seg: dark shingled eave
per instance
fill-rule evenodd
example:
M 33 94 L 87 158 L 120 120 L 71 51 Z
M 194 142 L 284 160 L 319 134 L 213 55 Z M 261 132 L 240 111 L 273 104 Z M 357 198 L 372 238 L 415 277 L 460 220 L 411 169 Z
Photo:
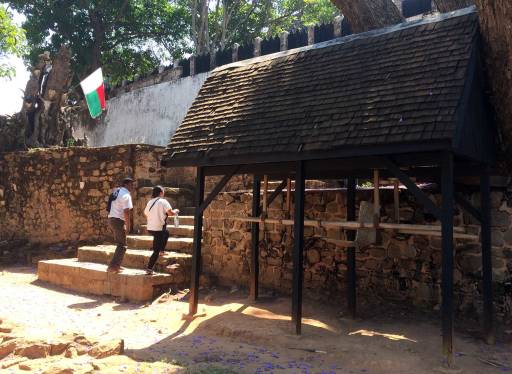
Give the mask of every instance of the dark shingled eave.
M 186 157 L 179 155 L 179 157 L 164 157 L 161 163 L 164 166 L 221 166 L 245 164 L 257 164 L 277 162 L 286 162 L 331 159 L 335 159 L 353 157 L 378 156 L 383 155 L 436 152 L 450 150 L 454 149 L 449 139 L 444 141 L 428 142 L 403 143 L 395 144 L 344 147 L 342 149 L 324 152 L 303 152 L 299 151 L 295 153 L 290 152 L 258 155 L 253 154 L 237 156 L 232 158 L 225 157 L 219 158 L 211 158 L 204 154 L 206 152 L 196 152 L 203 154 L 199 157 Z
M 462 141 L 462 130 L 472 88 L 475 75 L 478 74 L 478 54 L 479 43 L 476 36 L 472 43 L 471 60 L 467 70 L 464 89 L 454 117 L 457 119 L 455 133 L 452 139 L 437 140 L 428 142 L 404 142 L 381 145 L 353 146 L 345 146 L 338 150 L 320 151 L 298 151 L 294 153 L 288 152 L 258 155 L 253 153 L 245 155 L 237 155 L 233 157 L 209 157 L 206 151 L 196 151 L 193 155 L 181 154 L 164 154 L 162 166 L 222 166 L 248 164 L 259 164 L 281 162 L 336 159 L 354 157 L 360 157 L 383 156 L 396 154 L 429 153 L 444 151 L 451 151 L 463 157 L 478 161 L 488 161 L 486 155 L 469 155 L 458 152 Z M 320 48 L 337 43 L 344 43 L 363 38 L 367 38 L 397 31 L 406 28 L 415 27 L 425 23 L 433 22 L 431 18 L 407 22 L 382 29 L 344 37 L 317 44 L 233 63 L 214 69 L 218 71 L 255 63 L 269 59 L 277 58 L 313 48 Z M 440 15 L 435 18 L 435 22 L 450 18 L 466 15 L 475 12 L 475 7 L 473 6 L 458 11 Z

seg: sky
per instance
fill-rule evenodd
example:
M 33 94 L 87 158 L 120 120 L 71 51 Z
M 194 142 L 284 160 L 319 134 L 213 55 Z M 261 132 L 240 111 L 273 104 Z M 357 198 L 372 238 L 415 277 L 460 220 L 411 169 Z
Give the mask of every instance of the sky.
M 0 115 L 9 114 L 13 114 L 21 110 L 23 91 L 30 76 L 30 74 L 23 63 L 22 59 L 13 56 L 9 56 L 1 61 L 3 62 L 7 62 L 16 68 L 16 76 L 10 79 L 6 78 L 0 78 Z M 24 16 L 16 13 L 14 15 L 14 20 L 17 25 L 21 25 L 24 20 Z

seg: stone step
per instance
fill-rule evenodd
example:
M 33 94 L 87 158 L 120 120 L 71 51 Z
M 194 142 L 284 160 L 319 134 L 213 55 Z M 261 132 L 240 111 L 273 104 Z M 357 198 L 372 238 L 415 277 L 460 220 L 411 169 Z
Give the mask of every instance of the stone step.
M 173 282 L 173 277 L 168 274 L 162 274 L 156 273 L 152 275 L 146 275 L 143 270 L 125 268 L 119 273 L 107 273 L 107 265 L 87 262 L 79 262 L 77 258 L 71 259 L 47 260 L 38 262 L 38 278 L 39 280 L 63 287 L 75 291 L 97 295 L 108 295 L 119 297 L 123 300 L 135 302 L 146 302 L 156 298 L 160 294 L 170 289 Z
M 167 243 L 166 250 L 175 251 L 182 253 L 192 253 L 193 238 L 176 238 L 170 237 Z M 148 250 L 152 249 L 153 240 L 153 236 L 149 235 L 127 235 L 127 244 L 129 248 L 134 248 Z
M 155 265 L 154 270 L 163 273 L 172 275 L 172 285 L 179 289 L 187 287 L 190 279 L 191 264 L 192 256 L 189 254 L 173 252 L 165 252 L 159 256 Z M 109 264 L 113 256 L 115 249 L 115 245 L 99 245 L 97 246 L 83 246 L 78 248 L 78 261 L 83 262 L 99 263 L 104 264 Z M 123 258 L 122 266 L 137 269 L 145 269 L 153 252 L 146 250 L 128 249 Z
M 110 263 L 116 248 L 116 245 L 100 245 L 96 246 L 83 246 L 78 248 L 78 261 L 83 262 L 88 262 L 106 264 Z M 146 250 L 128 249 L 123 258 L 122 266 L 137 269 L 145 269 L 153 252 Z M 158 257 L 157 266 L 164 268 L 169 265 L 178 264 L 185 268 L 189 268 L 191 265 L 191 260 L 192 256 L 189 254 L 173 252 L 165 252 Z M 168 272 L 162 269 L 162 272 L 166 273 Z
M 194 226 L 192 225 L 183 225 L 182 226 L 181 221 L 179 227 L 176 227 L 172 224 L 167 225 L 167 229 L 169 232 L 171 237 L 186 237 L 190 238 L 193 237 L 194 230 Z M 147 225 L 142 225 L 141 228 L 144 233 L 147 233 Z
M 179 188 L 171 187 L 167 187 L 163 186 L 165 193 L 164 197 L 175 207 L 183 206 L 193 204 L 194 198 L 194 192 L 192 189 L 183 187 Z M 137 196 L 146 202 L 151 199 L 152 191 L 153 187 L 142 187 L 137 190 Z
M 177 207 L 180 211 L 180 224 L 181 222 L 181 215 L 186 216 L 191 216 L 193 220 L 193 218 L 195 213 L 195 207 L 191 206 L 179 207 L 178 205 Z
M 180 225 L 194 226 L 194 217 L 193 215 L 187 216 L 189 215 L 184 215 L 182 216 L 180 211 L 179 221 Z M 168 219 L 172 220 L 172 217 Z

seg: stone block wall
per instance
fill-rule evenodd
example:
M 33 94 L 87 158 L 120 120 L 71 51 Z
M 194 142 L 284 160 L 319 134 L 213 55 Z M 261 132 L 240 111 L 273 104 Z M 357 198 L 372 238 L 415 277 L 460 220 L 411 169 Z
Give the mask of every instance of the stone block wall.
M 372 298 L 401 301 L 436 310 L 440 307 L 441 295 L 441 237 L 414 236 L 379 229 L 380 239 L 378 244 L 357 249 L 357 265 L 358 291 L 360 295 Z M 250 216 L 252 196 L 249 192 L 227 192 L 220 195 L 205 212 L 205 220 L 203 269 L 221 284 L 248 286 L 251 237 L 249 224 L 232 218 Z M 311 296 L 335 300 L 344 300 L 346 268 L 346 250 L 333 244 L 329 239 L 345 239 L 345 232 L 340 229 L 305 227 L 305 292 Z M 511 227 L 512 199 L 508 199 L 503 192 L 493 192 L 493 272 L 497 314 L 503 320 L 512 318 L 512 231 Z M 260 230 L 260 281 L 262 286 L 279 290 L 286 293 L 291 292 L 292 270 L 293 227 L 266 223 Z M 455 276 L 456 304 L 460 313 L 477 315 L 481 308 L 481 260 L 479 242 L 456 240 L 455 253 Z M 305 214 L 308 219 L 334 220 L 346 218 L 346 192 L 342 189 L 307 190 L 306 195 Z M 403 223 L 427 224 L 433 222 L 433 217 L 426 215 L 407 192 L 401 191 L 400 213 Z M 391 190 L 383 190 L 381 195 L 382 203 L 382 222 L 392 221 L 393 203 Z M 280 195 L 269 207 L 268 218 L 286 218 L 284 197 Z M 457 226 L 465 226 L 468 231 L 478 234 L 479 228 L 474 221 L 457 208 L 455 220 Z M 358 190 L 356 202 L 371 200 L 372 190 Z M 432 191 L 431 198 L 439 200 L 440 196 Z
M 195 169 L 183 169 L 177 170 L 160 168 L 159 161 L 164 148 L 144 145 L 126 145 L 102 148 L 67 148 L 37 149 L 26 152 L 5 153 L 0 155 L 0 241 L 19 239 L 25 239 L 31 242 L 47 244 L 65 242 L 105 240 L 110 234 L 106 222 L 106 205 L 109 193 L 125 176 L 131 176 L 136 180 L 138 190 L 157 184 L 171 185 L 179 180 L 182 185 L 194 185 Z M 139 225 L 146 220 L 137 214 L 134 218 L 134 224 Z M 139 191 L 135 191 L 132 195 L 136 204 Z M 143 193 L 140 198 L 147 199 Z

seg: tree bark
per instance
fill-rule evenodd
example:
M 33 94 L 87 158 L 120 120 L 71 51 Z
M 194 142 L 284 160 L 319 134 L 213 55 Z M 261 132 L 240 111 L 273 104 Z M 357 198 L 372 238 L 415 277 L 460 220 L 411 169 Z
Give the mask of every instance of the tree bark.
M 492 91 L 491 102 L 494 108 L 498 127 L 500 131 L 507 157 L 508 159 L 512 153 L 512 25 L 510 20 L 512 19 L 512 2 L 509 0 L 476 0 L 476 4 L 479 11 L 481 31 L 483 38 L 485 55 L 486 69 Z
M 358 33 L 366 31 L 396 24 L 402 22 L 403 18 L 399 10 L 393 2 L 392 0 L 330 0 L 344 15 L 347 19 L 354 33 Z
M 91 67 L 91 72 L 95 70 L 101 66 L 102 49 L 106 39 L 106 28 L 104 24 L 100 13 L 95 9 L 89 9 L 88 13 L 90 18 L 93 29 L 94 42 L 93 49 L 93 53 Z
M 464 8 L 474 4 L 474 0 L 434 0 L 435 5 L 436 4 L 437 8 L 441 13 L 450 12 L 455 10 Z
M 40 61 L 36 66 L 26 88 L 23 106 L 20 115 L 23 121 L 25 129 L 25 141 L 27 146 L 32 147 L 62 146 L 65 142 L 65 136 L 70 124 L 62 120 L 61 109 L 66 105 L 67 93 L 71 80 L 71 65 L 70 67 L 71 54 L 68 48 L 63 46 L 52 61 L 47 53 L 40 55 Z

